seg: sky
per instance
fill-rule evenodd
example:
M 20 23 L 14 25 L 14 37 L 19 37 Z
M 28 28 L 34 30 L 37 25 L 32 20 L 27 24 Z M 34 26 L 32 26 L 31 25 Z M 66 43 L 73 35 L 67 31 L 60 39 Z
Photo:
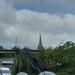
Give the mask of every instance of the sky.
M 42 39 L 42 43 L 44 47 L 53 47 L 57 46 L 61 42 L 65 42 L 70 41 L 75 42 L 75 0 L 0 0 L 0 45 L 5 46 L 7 48 L 14 47 L 15 45 L 15 41 L 17 36 L 17 46 L 21 47 L 25 47 L 26 46 L 30 48 L 36 48 L 38 46 L 39 42 L 39 34 L 41 34 Z

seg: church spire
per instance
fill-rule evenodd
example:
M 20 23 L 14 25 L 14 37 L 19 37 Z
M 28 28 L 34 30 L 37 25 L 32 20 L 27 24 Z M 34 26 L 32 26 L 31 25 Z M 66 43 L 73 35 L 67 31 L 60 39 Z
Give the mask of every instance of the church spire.
M 39 41 L 39 45 L 42 46 L 42 42 L 41 35 L 40 33 Z
M 41 33 L 39 37 L 39 42 L 38 49 L 43 48 L 42 43 Z

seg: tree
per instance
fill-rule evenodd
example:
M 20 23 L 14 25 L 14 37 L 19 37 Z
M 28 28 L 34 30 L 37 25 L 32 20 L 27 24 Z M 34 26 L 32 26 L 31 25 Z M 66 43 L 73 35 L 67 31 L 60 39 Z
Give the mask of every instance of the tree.
M 44 48 L 40 48 L 39 51 L 39 56 L 43 62 L 45 59 L 45 49 Z

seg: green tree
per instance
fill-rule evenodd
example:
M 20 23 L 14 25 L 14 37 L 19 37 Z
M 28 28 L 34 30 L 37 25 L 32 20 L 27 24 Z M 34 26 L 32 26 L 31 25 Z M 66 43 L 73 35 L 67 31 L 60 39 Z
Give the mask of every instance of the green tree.
M 39 51 L 39 56 L 43 62 L 46 58 L 45 55 L 45 49 L 44 48 L 40 48 Z

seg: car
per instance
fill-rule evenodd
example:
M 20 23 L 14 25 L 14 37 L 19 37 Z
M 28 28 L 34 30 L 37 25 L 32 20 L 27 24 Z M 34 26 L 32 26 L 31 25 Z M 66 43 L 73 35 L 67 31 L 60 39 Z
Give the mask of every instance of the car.
M 24 72 L 20 72 L 16 75 L 28 75 L 28 74 Z
M 6 67 L 0 67 L 0 75 L 11 75 L 10 69 Z
M 57 75 L 55 73 L 48 71 L 43 71 L 45 72 L 40 72 L 40 74 L 38 75 Z

